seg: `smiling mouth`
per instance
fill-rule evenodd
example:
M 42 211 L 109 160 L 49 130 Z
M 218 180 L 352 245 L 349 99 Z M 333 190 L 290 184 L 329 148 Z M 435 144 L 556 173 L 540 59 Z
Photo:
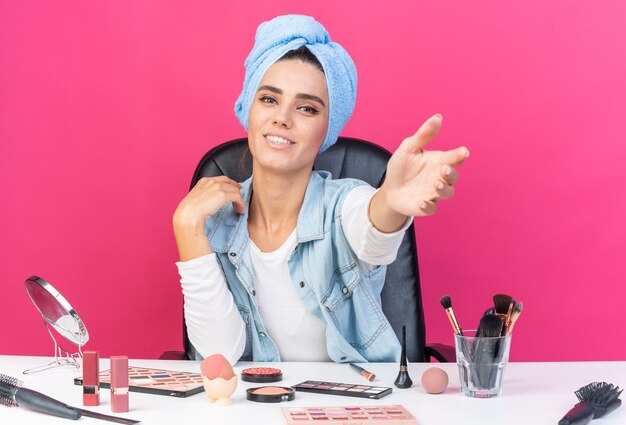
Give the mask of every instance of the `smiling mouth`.
M 287 139 L 281 137 L 268 134 L 266 136 L 265 134 L 265 139 L 275 144 L 282 145 L 286 145 L 295 144 L 295 143 Z

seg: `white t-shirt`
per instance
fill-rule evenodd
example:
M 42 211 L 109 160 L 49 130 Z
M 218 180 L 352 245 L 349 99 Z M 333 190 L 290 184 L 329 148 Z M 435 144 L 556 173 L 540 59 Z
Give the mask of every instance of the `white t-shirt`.
M 263 254 L 250 239 L 250 250 L 256 299 L 261 319 L 267 332 L 276 345 L 283 361 L 329 361 L 325 336 L 326 324 L 308 311 L 296 291 L 288 270 L 288 260 L 297 243 L 295 230 L 276 251 Z M 220 352 L 233 364 L 240 358 L 245 347 L 245 325 L 238 312 L 214 253 L 186 262 L 177 262 L 185 302 L 184 307 L 189 340 L 203 357 Z M 393 233 L 383 233 L 375 229 L 368 218 L 369 203 L 376 190 L 369 186 L 357 186 L 347 194 L 342 207 L 342 222 L 345 235 L 363 270 L 370 271 L 379 265 L 385 265 L 394 261 L 405 231 L 411 224 L 412 218 L 408 219 L 402 229 Z
M 330 361 L 326 348 L 325 335 L 325 323 L 306 309 L 305 305 L 295 289 L 289 273 L 288 262 L 290 255 L 296 247 L 297 243 L 296 230 L 294 230 L 283 244 L 274 252 L 264 253 L 250 240 L 250 251 L 253 279 L 255 286 L 257 305 L 267 333 L 278 347 L 282 361 Z

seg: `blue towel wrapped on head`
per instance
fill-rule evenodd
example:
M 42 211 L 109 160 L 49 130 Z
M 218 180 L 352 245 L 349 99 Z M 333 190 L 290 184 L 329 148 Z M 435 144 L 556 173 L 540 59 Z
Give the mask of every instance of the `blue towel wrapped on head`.
M 327 134 L 319 152 L 323 152 L 335 143 L 341 131 L 349 119 L 354 109 L 356 99 L 357 79 L 356 68 L 352 59 L 340 45 L 332 41 L 325 28 L 311 17 L 300 15 L 285 15 L 273 19 L 260 25 L 257 30 L 254 47 L 245 62 L 246 73 L 242 92 L 235 104 L 235 114 L 244 128 L 248 131 L 249 113 L 259 84 L 268 69 L 286 53 L 305 45 L 321 64 L 324 70 L 328 89 L 329 101 L 329 120 Z

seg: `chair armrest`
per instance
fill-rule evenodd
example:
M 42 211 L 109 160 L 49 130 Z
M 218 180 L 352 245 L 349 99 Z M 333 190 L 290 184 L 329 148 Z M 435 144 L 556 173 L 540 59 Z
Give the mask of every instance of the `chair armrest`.
M 180 351 L 165 351 L 159 356 L 159 360 L 187 360 L 185 353 L 186 352 Z
M 424 354 L 426 362 L 432 362 L 431 358 L 436 359 L 439 363 L 450 362 L 456 362 L 456 355 L 455 348 L 451 346 L 442 344 L 435 343 L 437 344 L 429 344 L 425 346 Z

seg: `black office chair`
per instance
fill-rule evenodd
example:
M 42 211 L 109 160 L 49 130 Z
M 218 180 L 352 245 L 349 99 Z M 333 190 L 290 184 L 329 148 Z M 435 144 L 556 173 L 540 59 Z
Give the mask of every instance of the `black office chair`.
M 407 346 L 407 355 L 410 362 L 430 361 L 432 357 L 441 362 L 454 361 L 455 355 L 453 347 L 437 344 L 425 345 L 425 328 L 421 297 L 420 283 L 416 244 L 413 224 L 406 232 L 395 261 L 388 266 L 384 287 L 381 294 L 382 308 L 396 334 L 401 339 L 402 326 L 406 324 Z M 379 187 L 384 181 L 387 163 L 391 155 L 387 150 L 373 143 L 353 138 L 340 137 L 332 147 L 317 157 L 313 168 L 331 172 L 333 178 L 354 178 L 362 180 L 374 187 Z M 191 184 L 192 189 L 200 178 L 225 175 L 236 181 L 245 181 L 252 173 L 252 158 L 247 149 L 247 138 L 241 138 L 217 146 L 206 153 L 199 163 L 194 173 Z M 195 350 L 188 337 L 183 316 L 183 340 L 185 352 L 166 352 L 160 357 L 164 359 L 195 359 Z

